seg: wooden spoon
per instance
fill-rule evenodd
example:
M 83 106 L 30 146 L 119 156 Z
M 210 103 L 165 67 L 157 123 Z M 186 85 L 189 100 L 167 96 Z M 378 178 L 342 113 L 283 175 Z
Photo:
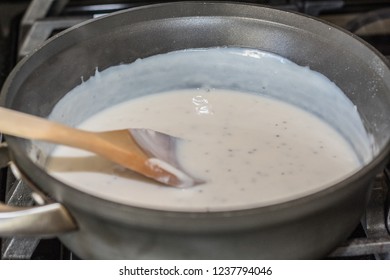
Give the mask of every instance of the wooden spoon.
M 91 132 L 73 128 L 39 117 L 0 107 L 0 131 L 6 134 L 19 137 L 49 142 L 84 149 L 104 157 L 129 169 L 169 186 L 182 187 L 187 187 L 192 186 L 200 182 L 179 169 L 174 152 L 177 138 L 158 132 L 146 129 L 129 129 L 101 132 Z

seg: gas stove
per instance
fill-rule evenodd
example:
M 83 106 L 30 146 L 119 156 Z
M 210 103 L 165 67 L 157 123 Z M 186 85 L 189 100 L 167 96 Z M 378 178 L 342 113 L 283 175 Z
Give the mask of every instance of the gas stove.
M 46 40 L 58 32 L 89 19 L 120 10 L 156 3 L 164 1 L 130 1 L 48 0 L 35 0 L 33 1 L 0 1 L 0 87 L 15 64 L 21 59 L 39 46 Z M 375 47 L 386 57 L 390 58 L 390 2 L 386 0 L 347 0 L 343 1 L 335 0 L 321 1 L 289 0 L 260 0 L 258 1 L 239 1 L 250 3 L 269 5 L 277 8 L 299 12 L 321 19 L 344 28 L 357 35 Z M 326 259 L 390 259 L 390 216 L 389 212 L 390 204 L 390 171 L 386 169 L 375 178 L 371 197 L 361 223 L 350 237 L 330 254 Z M 56 239 L 43 239 L 19 237 L 12 237 L 0 239 L 1 259 L 77 259 L 78 257 L 67 249 Z M 31 191 L 22 181 L 16 180 L 8 168 L 2 168 L 0 172 L 0 201 L 14 206 L 32 205 Z

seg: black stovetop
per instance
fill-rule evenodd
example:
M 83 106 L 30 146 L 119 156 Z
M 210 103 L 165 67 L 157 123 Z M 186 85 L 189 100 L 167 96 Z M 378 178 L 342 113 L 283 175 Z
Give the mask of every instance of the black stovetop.
M 50 23 L 55 22 L 59 19 L 66 19 L 64 25 L 59 25 L 51 30 L 53 34 L 77 22 L 99 15 L 123 9 L 166 1 L 111 1 L 97 0 L 41 1 L 0 1 L 0 88 L 15 63 L 29 50 L 21 48 L 32 23 L 23 22 L 25 12 L 32 2 L 44 2 L 51 3 L 45 13 L 37 16 L 36 21 Z M 258 1 L 238 1 L 243 2 L 271 5 L 278 8 L 296 11 L 320 18 L 340 26 L 356 34 L 371 44 L 386 56 L 390 56 L 390 0 L 335 0 L 321 1 L 289 0 L 260 0 Z M 373 194 L 375 201 L 370 202 L 365 218 L 348 240 L 337 249 L 329 258 L 336 259 L 345 258 L 370 259 L 381 258 L 390 259 L 390 242 L 375 238 L 380 235 L 370 232 L 373 222 L 378 223 L 376 216 L 382 216 L 387 213 L 389 200 L 387 196 L 388 188 L 388 178 L 383 174 L 379 173 Z M 50 239 L 40 240 L 32 238 L 2 238 L 0 242 L 1 249 L 1 259 L 78 259 L 75 255 L 70 252 L 56 239 Z M 13 178 L 8 170 L 5 168 L 0 170 L 0 201 L 6 201 L 11 197 L 10 193 L 23 186 Z M 375 254 L 379 248 L 389 248 L 386 254 Z M 386 232 L 385 222 L 379 226 Z

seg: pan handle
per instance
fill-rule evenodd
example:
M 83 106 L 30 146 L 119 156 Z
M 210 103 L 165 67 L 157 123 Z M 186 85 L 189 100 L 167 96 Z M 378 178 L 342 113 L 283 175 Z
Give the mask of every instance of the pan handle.
M 0 202 L 0 237 L 13 236 L 28 236 L 51 237 L 77 229 L 77 226 L 66 209 L 59 203 L 54 203 L 41 206 L 31 207 L 17 207 L 6 205 Z
M 39 206 L 25 207 L 18 207 L 4 204 L 0 202 L 0 237 L 17 236 L 26 236 L 53 237 L 63 233 L 69 232 L 77 229 L 77 225 L 65 207 L 59 203 L 51 203 Z M 6 144 L 2 143 L 0 146 L 0 168 L 6 167 L 10 161 L 8 151 Z M 34 195 L 41 199 L 35 199 L 37 200 L 44 201 L 38 193 Z

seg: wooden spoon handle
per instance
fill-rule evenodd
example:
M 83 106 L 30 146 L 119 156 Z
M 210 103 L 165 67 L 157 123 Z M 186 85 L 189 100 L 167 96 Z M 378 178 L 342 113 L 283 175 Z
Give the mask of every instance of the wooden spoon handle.
M 158 162 L 150 162 L 147 155 L 139 148 L 128 130 L 121 130 L 113 132 L 94 133 L 73 128 L 35 116 L 0 107 L 0 131 L 7 134 L 19 137 L 45 141 L 79 148 L 93 152 L 135 171 L 165 184 L 176 186 L 180 186 L 187 182 L 186 175 L 185 179 L 179 179 L 177 175 L 168 170 L 162 161 Z M 193 184 L 191 179 L 191 185 Z
M 0 131 L 10 135 L 24 138 L 47 141 L 58 144 L 62 144 L 75 147 L 87 149 L 88 148 L 91 137 L 94 137 L 94 134 L 76 129 L 35 116 L 12 110 L 0 107 Z

